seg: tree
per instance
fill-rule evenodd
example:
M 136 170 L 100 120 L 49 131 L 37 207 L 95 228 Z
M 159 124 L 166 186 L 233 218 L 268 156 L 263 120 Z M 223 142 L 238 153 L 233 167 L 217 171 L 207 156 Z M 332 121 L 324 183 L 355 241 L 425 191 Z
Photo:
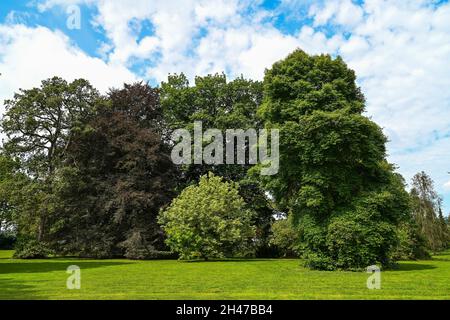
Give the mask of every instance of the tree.
M 265 74 L 264 87 L 265 98 L 258 112 L 268 128 L 280 128 L 280 170 L 278 175 L 261 177 L 266 188 L 273 196 L 281 209 L 290 213 L 299 229 L 303 255 L 307 266 L 318 269 L 360 269 L 373 264 L 389 265 L 390 261 L 390 252 L 397 241 L 395 229 L 409 210 L 408 196 L 401 177 L 394 173 L 394 167 L 386 162 L 385 138 L 380 127 L 363 115 L 365 100 L 355 81 L 356 77 L 340 57 L 334 59 L 328 55 L 310 56 L 300 50 L 296 50 L 285 59 L 274 64 Z
M 257 130 L 261 128 L 261 123 L 256 116 L 257 109 L 262 100 L 262 82 L 249 80 L 240 77 L 229 82 L 224 74 L 207 75 L 203 77 L 197 76 L 192 87 L 184 74 L 169 75 L 167 82 L 161 82 L 161 103 L 163 111 L 164 124 L 170 130 L 182 128 L 192 131 L 194 121 L 201 121 L 205 129 L 219 129 L 224 136 L 226 129 L 241 129 L 246 130 L 252 128 Z M 255 244 L 258 256 L 268 255 L 268 239 L 270 231 L 270 226 L 273 220 L 273 211 L 270 201 L 266 196 L 257 179 L 253 179 L 246 174 L 253 165 L 249 164 L 235 164 L 211 165 L 203 163 L 202 165 L 185 165 L 180 168 L 181 173 L 178 189 L 181 190 L 190 185 L 198 182 L 201 176 L 211 172 L 229 181 L 239 182 L 239 192 L 251 210 L 255 212 L 254 223 L 257 227 Z M 248 142 L 245 147 L 248 153 Z
M 237 129 L 260 128 L 261 126 L 256 117 L 257 108 L 262 99 L 262 83 L 239 78 L 228 83 L 225 74 L 210 75 L 203 77 L 195 77 L 195 86 L 191 86 L 184 74 L 168 76 L 168 82 L 161 82 L 161 103 L 163 111 L 164 122 L 170 130 L 184 128 L 192 131 L 194 121 L 202 121 L 204 129 L 215 128 L 223 132 L 227 129 Z M 199 178 L 207 173 L 212 172 L 229 180 L 238 181 L 246 177 L 247 171 L 251 165 L 209 165 L 205 164 L 199 165 L 192 164 L 184 167 L 183 172 L 184 183 L 180 186 L 183 188 L 193 182 L 198 182 Z
M 393 252 L 394 259 L 399 260 L 407 260 L 426 259 L 430 259 L 431 257 L 427 248 L 426 240 L 421 233 L 417 225 L 411 215 L 411 218 L 402 222 L 397 229 L 397 235 L 399 239 L 398 244 Z
M 98 91 L 91 86 L 86 80 L 76 80 L 71 83 L 57 77 L 42 81 L 41 87 L 28 90 L 22 90 L 14 95 L 13 99 L 5 101 L 6 112 L 1 122 L 1 127 L 7 138 L 3 145 L 5 155 L 14 159 L 20 163 L 20 170 L 25 176 L 19 182 L 15 181 L 10 188 L 14 198 L 19 200 L 16 204 L 18 213 L 26 223 L 18 225 L 18 232 L 33 232 L 27 235 L 34 238 L 39 242 L 45 241 L 49 231 L 48 220 L 53 210 L 52 197 L 53 180 L 56 170 L 61 164 L 65 150 L 69 147 L 72 135 L 92 113 L 93 108 L 99 98 Z
M 169 207 L 160 213 L 159 222 L 167 235 L 167 243 L 173 251 L 179 253 L 181 259 L 190 259 L 201 258 L 206 260 L 212 258 L 221 258 L 245 253 L 248 243 L 254 235 L 254 228 L 251 223 L 253 213 L 245 207 L 245 202 L 238 192 L 238 185 L 233 182 L 224 182 L 222 178 L 211 173 L 201 177 L 198 185 L 192 185 L 183 190 L 179 196 L 173 200 Z
M 84 130 L 73 136 L 73 141 L 66 151 L 64 167 L 60 170 L 55 189 L 59 200 L 58 213 L 54 215 L 52 240 L 59 252 L 91 257 L 102 257 L 123 256 L 135 259 L 152 258 L 164 249 L 164 238 L 156 219 L 160 209 L 172 199 L 175 176 L 175 170 L 169 155 L 169 148 L 155 129 L 157 125 L 153 120 L 158 119 L 159 101 L 155 96 L 157 91 L 146 84 L 136 83 L 110 93 L 106 104 L 98 107 L 95 115 Z
M 445 224 L 442 212 L 442 200 L 434 189 L 434 181 L 423 171 L 414 176 L 412 180 L 412 188 L 410 193 L 413 205 L 413 215 L 421 234 L 426 240 L 427 248 L 435 253 L 447 247 L 448 243 L 448 232 L 446 232 L 444 225 Z

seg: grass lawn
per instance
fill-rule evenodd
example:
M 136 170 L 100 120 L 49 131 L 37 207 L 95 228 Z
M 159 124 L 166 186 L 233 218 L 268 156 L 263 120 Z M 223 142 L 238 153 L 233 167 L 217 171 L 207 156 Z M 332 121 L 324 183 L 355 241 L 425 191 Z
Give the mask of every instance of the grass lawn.
M 450 299 L 450 252 L 439 255 L 428 261 L 410 261 L 400 262 L 398 270 L 382 271 L 381 290 L 370 290 L 366 288 L 366 280 L 369 275 L 363 272 L 333 272 L 311 271 L 300 266 L 300 261 L 293 259 L 280 260 L 266 259 L 234 261 L 184 262 L 169 260 L 150 261 L 59 259 L 37 260 L 19 260 L 11 259 L 12 251 L 0 251 L 0 299 Z M 81 290 L 66 290 L 66 268 L 70 265 L 78 265 L 81 269 Z

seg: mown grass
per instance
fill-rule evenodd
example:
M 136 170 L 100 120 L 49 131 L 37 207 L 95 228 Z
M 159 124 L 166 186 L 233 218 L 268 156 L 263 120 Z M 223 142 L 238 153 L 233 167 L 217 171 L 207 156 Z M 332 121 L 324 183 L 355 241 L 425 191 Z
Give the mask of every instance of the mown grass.
M 382 271 L 381 276 L 381 290 L 369 290 L 366 286 L 367 274 L 363 272 L 331 272 L 311 271 L 300 266 L 300 261 L 293 259 L 265 259 L 198 262 L 183 262 L 170 260 L 148 261 L 113 260 L 52 259 L 44 260 L 21 260 L 11 259 L 12 251 L 0 251 L 0 299 L 450 299 L 450 251 L 436 256 L 430 261 L 410 261 L 400 262 L 397 270 Z M 67 274 L 65 269 L 70 265 L 78 265 L 81 269 L 81 290 L 67 290 L 66 285 Z

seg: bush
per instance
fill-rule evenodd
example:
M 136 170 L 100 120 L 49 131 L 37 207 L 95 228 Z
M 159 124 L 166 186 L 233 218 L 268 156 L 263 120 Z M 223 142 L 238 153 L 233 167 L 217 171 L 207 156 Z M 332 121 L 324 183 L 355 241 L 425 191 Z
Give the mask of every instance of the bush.
M 426 242 L 423 236 L 419 232 L 416 225 L 409 221 L 401 224 L 397 230 L 398 243 L 393 254 L 393 259 L 398 260 L 407 260 L 426 259 L 430 259 L 431 257 L 426 247 Z
M 26 239 L 20 238 L 17 242 L 15 247 L 14 258 L 23 259 L 39 259 L 46 258 L 52 253 L 50 249 L 43 243 L 33 239 L 24 238 Z
M 150 245 L 144 238 L 140 232 L 135 232 L 126 240 L 118 245 L 125 250 L 124 255 L 126 258 L 134 260 L 140 260 L 163 259 L 175 259 L 179 256 L 177 254 L 169 251 L 161 251 L 157 250 L 154 246 Z
M 328 226 L 327 241 L 327 245 L 335 267 L 337 269 L 359 270 L 375 264 L 378 265 L 387 266 L 390 261 L 388 253 L 396 243 L 396 235 L 395 228 L 392 224 L 382 221 L 377 221 L 369 218 L 370 214 L 361 211 L 354 212 L 333 218 Z
M 174 200 L 166 210 L 160 213 L 159 221 L 167 235 L 167 245 L 175 252 L 180 253 L 180 259 L 191 259 L 200 258 L 204 259 L 215 258 L 222 258 L 226 256 L 240 256 L 248 254 L 249 246 L 256 230 L 251 224 L 253 213 L 246 208 L 243 198 L 239 195 L 237 183 L 231 182 L 223 182 L 221 177 L 210 175 L 201 177 L 198 185 L 189 186 Z

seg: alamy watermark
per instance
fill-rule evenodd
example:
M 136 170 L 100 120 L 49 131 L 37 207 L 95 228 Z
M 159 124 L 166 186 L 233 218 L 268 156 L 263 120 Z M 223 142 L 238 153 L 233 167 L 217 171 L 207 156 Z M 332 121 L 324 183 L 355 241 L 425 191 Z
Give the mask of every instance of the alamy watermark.
M 66 10 L 66 13 L 68 16 L 66 23 L 67 28 L 70 30 L 75 30 L 73 29 L 80 30 L 81 28 L 81 10 L 79 6 L 75 5 L 69 5 Z
M 67 268 L 66 273 L 70 274 L 71 275 L 67 278 L 66 285 L 67 289 L 72 290 L 81 288 L 81 270 L 79 266 L 75 265 L 72 265 Z
M 375 265 L 373 265 L 367 267 L 366 272 L 371 274 L 368 278 L 366 284 L 368 289 L 381 289 L 381 272 L 379 267 Z
M 261 175 L 274 175 L 278 173 L 279 167 L 279 129 L 273 129 L 269 130 L 265 129 L 258 130 L 251 128 L 246 130 L 240 129 L 229 129 L 225 130 L 225 136 L 220 129 L 207 129 L 204 133 L 201 120 L 194 122 L 193 138 L 190 131 L 186 129 L 178 129 L 173 132 L 171 136 L 172 141 L 176 142 L 172 150 L 171 156 L 172 160 L 175 164 L 208 164 L 212 165 L 231 164 L 262 164 L 261 171 Z M 270 135 L 270 149 L 269 146 L 269 133 Z

